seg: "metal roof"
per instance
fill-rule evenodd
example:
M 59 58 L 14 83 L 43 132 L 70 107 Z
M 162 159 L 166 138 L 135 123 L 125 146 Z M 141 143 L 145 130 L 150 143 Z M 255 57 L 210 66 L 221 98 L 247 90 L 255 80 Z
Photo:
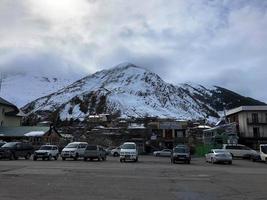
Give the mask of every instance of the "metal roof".
M 50 130 L 50 127 L 38 126 L 22 126 L 18 127 L 0 127 L 0 137 L 27 137 L 24 135 L 30 132 L 37 131 L 42 131 L 46 133 L 47 132 Z

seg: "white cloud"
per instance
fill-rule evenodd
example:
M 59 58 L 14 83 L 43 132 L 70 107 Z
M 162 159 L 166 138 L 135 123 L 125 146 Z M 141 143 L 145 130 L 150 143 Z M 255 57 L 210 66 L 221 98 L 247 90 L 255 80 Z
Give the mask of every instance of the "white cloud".
M 8 67 L 16 69 L 23 68 L 39 70 L 43 72 L 49 71 L 68 71 L 80 73 L 91 73 L 103 68 L 107 68 L 122 62 L 132 62 L 149 68 L 162 76 L 166 80 L 175 83 L 190 81 L 209 84 L 219 84 L 247 95 L 267 101 L 267 95 L 262 95 L 263 81 L 267 71 L 264 67 L 267 61 L 265 53 L 267 49 L 267 5 L 266 1 L 227 0 L 223 1 L 219 0 L 212 1 L 204 0 L 197 1 L 191 0 L 150 0 L 146 1 L 136 0 L 116 0 L 112 1 L 104 0 L 95 1 L 83 0 L 35 0 L 15 1 L 3 0 L 0 4 L 0 68 Z M 264 72 L 259 74 L 257 69 Z M 229 75 L 229 71 L 235 73 Z M 238 78 L 238 74 L 243 74 Z

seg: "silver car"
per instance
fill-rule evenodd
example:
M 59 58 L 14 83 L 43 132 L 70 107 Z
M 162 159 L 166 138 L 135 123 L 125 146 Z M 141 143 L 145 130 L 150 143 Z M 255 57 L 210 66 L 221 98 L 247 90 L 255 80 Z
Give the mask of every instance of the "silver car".
M 92 159 L 97 159 L 98 161 L 102 160 L 105 161 L 106 159 L 106 151 L 103 149 L 104 148 L 98 145 L 87 145 L 86 149 L 84 153 L 84 161 L 88 160 L 86 159 L 94 160 Z
M 168 149 L 164 149 L 160 151 L 157 151 L 153 152 L 154 157 L 155 156 L 170 157 L 172 152 L 172 150 Z
M 231 153 L 230 153 L 227 151 L 223 149 L 211 149 L 210 152 L 209 152 L 205 155 L 206 159 L 206 162 L 215 163 L 225 163 L 232 164 L 232 157 Z

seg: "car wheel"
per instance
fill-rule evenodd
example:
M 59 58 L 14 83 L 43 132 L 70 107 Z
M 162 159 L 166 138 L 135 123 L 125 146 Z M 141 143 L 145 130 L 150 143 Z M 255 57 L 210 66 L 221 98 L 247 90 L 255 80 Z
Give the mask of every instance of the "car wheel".
M 84 161 L 87 161 L 87 157 L 84 157 Z
M 154 155 L 157 157 L 159 157 L 161 155 L 158 153 Z
M 114 157 L 118 157 L 119 155 L 116 151 L 113 155 Z
M 65 161 L 67 159 L 64 157 L 62 157 L 62 160 Z
M 52 157 L 51 153 L 50 155 L 49 153 L 48 160 L 51 161 Z
M 9 159 L 11 160 L 15 160 L 16 158 L 14 154 L 15 153 L 11 153 Z
M 54 159 L 57 160 L 59 156 L 58 153 L 55 157 L 54 155 Z
M 98 161 L 102 160 L 101 159 L 101 157 L 98 157 Z
M 34 155 L 33 160 L 36 161 L 37 159 L 36 155 L 35 157 Z
M 72 158 L 76 161 L 77 159 L 78 161 L 79 155 L 77 152 L 74 158 Z
M 122 163 L 122 159 L 120 159 L 121 164 Z
M 231 165 L 232 163 L 232 161 L 229 161 L 228 164 Z
M 27 160 L 30 158 L 31 154 L 29 153 L 27 153 L 25 157 L 26 161 Z
M 135 160 L 135 162 L 138 162 L 138 156 Z
M 213 158 L 211 158 L 211 163 L 214 164 L 215 163 Z
M 188 159 L 187 164 L 190 164 L 192 162 L 189 160 Z

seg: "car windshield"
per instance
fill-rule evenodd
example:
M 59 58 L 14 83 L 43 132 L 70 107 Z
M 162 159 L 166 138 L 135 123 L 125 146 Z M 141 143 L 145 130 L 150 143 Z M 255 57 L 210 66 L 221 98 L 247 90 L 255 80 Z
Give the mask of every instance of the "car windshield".
M 222 154 L 228 153 L 226 151 L 222 150 L 214 150 L 214 153 L 222 153 L 220 154 L 224 153 Z
M 265 154 L 267 154 L 267 146 L 261 146 L 261 151 Z
M 78 144 L 71 143 L 69 144 L 64 148 L 77 148 L 78 146 Z
M 51 150 L 52 148 L 52 146 L 42 146 L 41 145 L 40 150 Z
M 133 144 L 125 144 L 120 148 L 125 149 L 136 149 L 136 146 Z
M 175 148 L 174 151 L 176 153 L 188 153 L 188 150 L 184 148 Z
M 8 148 L 13 147 L 18 143 L 14 142 L 9 142 L 11 143 L 7 143 L 2 146 L 4 148 Z
M 97 146 L 93 145 L 88 145 L 86 149 L 87 150 L 97 150 Z

